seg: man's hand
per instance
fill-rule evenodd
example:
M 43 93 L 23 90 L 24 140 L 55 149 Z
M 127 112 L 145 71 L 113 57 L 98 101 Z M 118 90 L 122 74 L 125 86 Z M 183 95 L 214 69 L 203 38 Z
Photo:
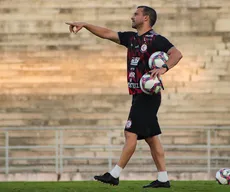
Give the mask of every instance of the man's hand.
M 67 25 L 69 25 L 69 31 L 75 33 L 76 33 L 84 27 L 84 28 L 92 33 L 97 36 L 101 38 L 110 40 L 116 43 L 120 44 L 120 40 L 117 32 L 113 31 L 113 30 L 98 26 L 83 22 L 66 22 Z
M 83 22 L 66 22 L 67 25 L 69 25 L 69 30 L 72 34 L 72 32 L 75 33 L 76 33 L 84 27 L 85 23 Z
M 148 72 L 152 73 L 151 74 L 151 78 L 155 79 L 155 77 L 161 78 L 159 77 L 167 71 L 167 69 L 165 68 L 157 68 L 155 69 L 154 69 Z

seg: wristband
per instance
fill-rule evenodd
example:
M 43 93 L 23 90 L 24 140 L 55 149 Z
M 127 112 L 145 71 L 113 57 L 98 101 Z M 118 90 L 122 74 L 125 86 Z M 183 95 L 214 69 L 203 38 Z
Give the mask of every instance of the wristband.
M 166 70 L 167 72 L 169 69 L 167 64 L 163 64 L 162 67 L 167 69 Z

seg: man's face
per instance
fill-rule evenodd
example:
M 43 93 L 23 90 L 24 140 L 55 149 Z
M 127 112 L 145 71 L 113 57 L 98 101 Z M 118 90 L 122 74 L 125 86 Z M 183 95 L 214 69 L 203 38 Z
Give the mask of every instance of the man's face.
M 143 8 L 138 8 L 134 13 L 132 17 L 131 16 L 132 24 L 132 28 L 135 28 L 136 29 L 144 23 L 144 20 L 146 16 L 143 15 Z

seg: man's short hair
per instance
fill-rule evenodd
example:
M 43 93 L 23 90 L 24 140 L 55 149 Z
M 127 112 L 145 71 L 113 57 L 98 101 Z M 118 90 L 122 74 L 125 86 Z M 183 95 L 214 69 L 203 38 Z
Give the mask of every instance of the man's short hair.
M 139 6 L 136 8 L 143 8 L 143 13 L 144 15 L 148 15 L 150 19 L 150 25 L 151 27 L 155 24 L 157 19 L 157 15 L 156 11 L 152 8 L 147 6 Z

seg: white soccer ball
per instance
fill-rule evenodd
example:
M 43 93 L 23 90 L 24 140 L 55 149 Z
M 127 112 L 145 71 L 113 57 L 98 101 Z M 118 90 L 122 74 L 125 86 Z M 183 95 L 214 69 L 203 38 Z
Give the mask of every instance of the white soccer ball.
M 216 172 L 216 180 L 219 184 L 226 185 L 230 185 L 230 168 L 223 168 L 219 170 Z
M 148 63 L 150 69 L 159 68 L 161 68 L 163 64 L 164 64 L 168 61 L 168 57 L 167 53 L 160 51 L 158 51 L 154 53 L 150 56 Z
M 160 92 L 162 87 L 161 81 L 160 81 L 157 76 L 155 79 L 151 78 L 151 75 L 149 73 L 145 73 L 147 74 L 144 74 L 140 80 L 140 87 L 143 92 L 150 95 L 152 94 L 156 94 Z

